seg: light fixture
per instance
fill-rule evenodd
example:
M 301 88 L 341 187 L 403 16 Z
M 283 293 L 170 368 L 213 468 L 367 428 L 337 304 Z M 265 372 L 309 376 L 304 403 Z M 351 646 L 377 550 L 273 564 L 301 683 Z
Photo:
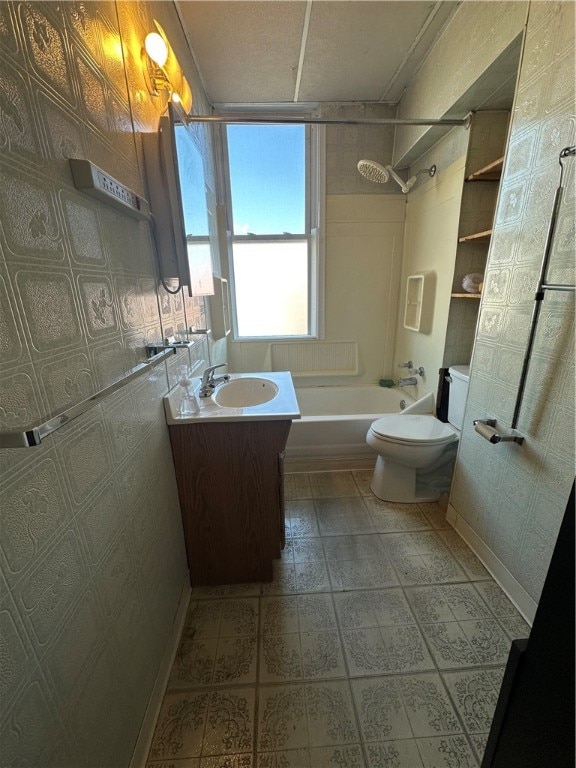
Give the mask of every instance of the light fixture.
M 143 69 L 149 91 L 152 96 L 158 97 L 165 95 L 175 103 L 188 114 L 192 107 L 192 92 L 173 50 L 168 41 L 163 29 L 155 19 L 154 24 L 157 31 L 150 33 L 146 36 L 142 50 Z

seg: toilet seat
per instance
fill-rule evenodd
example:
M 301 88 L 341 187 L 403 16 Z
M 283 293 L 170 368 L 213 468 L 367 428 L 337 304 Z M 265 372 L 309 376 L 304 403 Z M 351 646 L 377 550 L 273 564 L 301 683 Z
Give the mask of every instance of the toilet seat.
M 455 429 L 450 425 L 440 421 L 432 415 L 394 414 L 389 414 L 375 421 L 371 426 L 371 431 L 382 441 L 406 445 L 439 445 L 456 440 L 458 436 Z

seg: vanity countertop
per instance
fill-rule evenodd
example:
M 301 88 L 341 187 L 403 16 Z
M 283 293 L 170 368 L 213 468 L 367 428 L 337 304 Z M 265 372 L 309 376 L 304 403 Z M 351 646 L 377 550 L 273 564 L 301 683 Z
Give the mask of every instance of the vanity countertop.
M 179 409 L 184 389 L 178 384 L 163 398 L 167 423 L 173 426 L 197 423 L 279 420 L 292 420 L 301 418 L 299 407 L 292 378 L 290 372 L 266 372 L 234 373 L 230 374 L 230 382 L 240 379 L 263 379 L 276 385 L 278 392 L 272 399 L 262 404 L 243 407 L 222 407 L 215 400 L 221 387 L 225 387 L 226 383 L 220 384 L 215 388 L 213 396 L 206 398 L 196 397 L 200 412 L 184 417 L 179 415 Z M 200 385 L 199 378 L 194 378 L 193 389 L 197 396 Z

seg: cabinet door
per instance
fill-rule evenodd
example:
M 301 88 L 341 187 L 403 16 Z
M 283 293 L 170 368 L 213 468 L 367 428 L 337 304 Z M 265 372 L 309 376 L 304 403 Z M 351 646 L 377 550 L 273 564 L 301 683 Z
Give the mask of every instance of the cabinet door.
M 279 537 L 281 549 L 285 549 L 286 539 L 284 493 L 284 467 L 285 451 L 282 451 L 278 456 L 279 495 L 278 512 Z

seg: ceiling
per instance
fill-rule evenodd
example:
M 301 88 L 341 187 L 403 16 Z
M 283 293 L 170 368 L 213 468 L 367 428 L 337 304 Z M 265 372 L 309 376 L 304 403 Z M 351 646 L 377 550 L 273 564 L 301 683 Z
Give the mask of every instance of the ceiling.
M 245 104 L 314 104 L 320 102 L 366 102 L 397 103 L 410 80 L 459 4 L 459 0 L 402 0 L 259 0 L 248 2 L 241 0 L 179 0 L 178 9 L 210 102 L 217 108 L 229 108 Z

